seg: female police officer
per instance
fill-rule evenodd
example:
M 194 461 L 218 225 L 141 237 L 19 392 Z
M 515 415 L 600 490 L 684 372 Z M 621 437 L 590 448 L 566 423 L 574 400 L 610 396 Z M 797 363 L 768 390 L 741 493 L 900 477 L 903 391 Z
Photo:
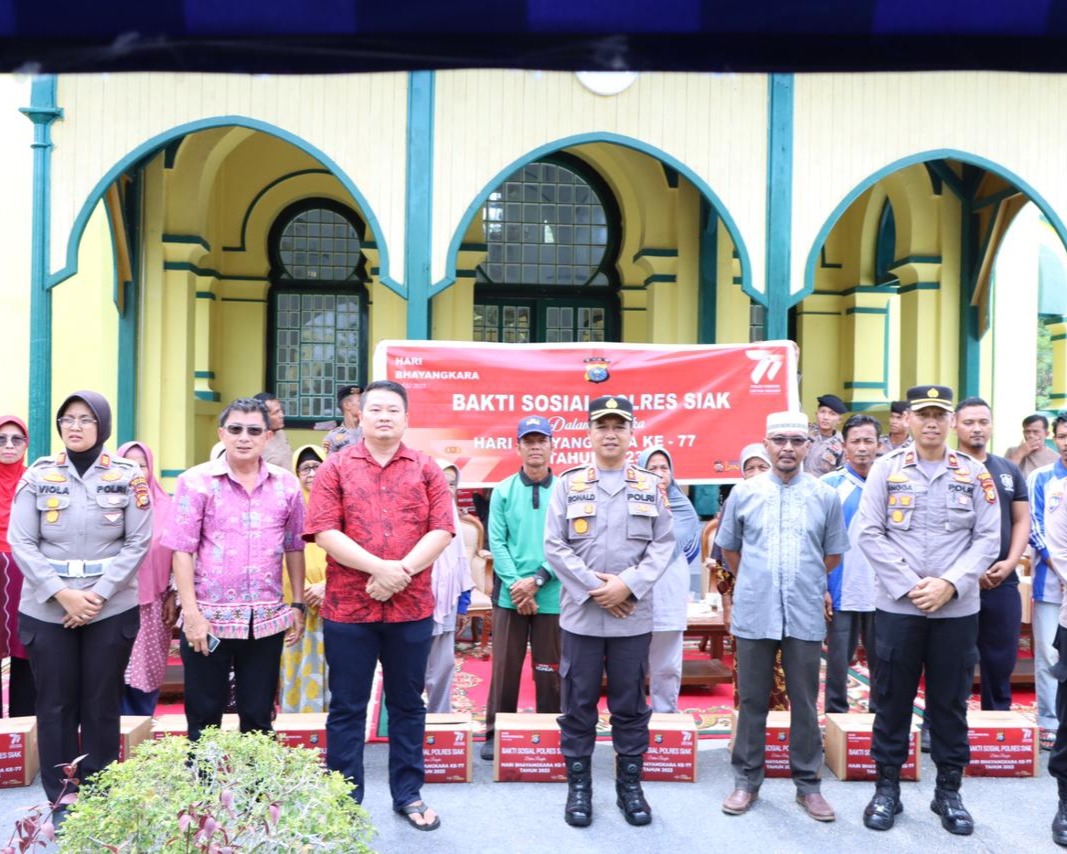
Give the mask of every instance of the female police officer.
M 43 785 L 50 802 L 55 803 L 62 788 L 61 765 L 85 753 L 78 775 L 82 780 L 118 758 L 119 720 L 125 670 L 140 622 L 136 572 L 150 545 L 152 526 L 149 489 L 138 465 L 104 452 L 103 445 L 110 435 L 111 413 L 107 401 L 96 392 L 80 391 L 69 396 L 58 409 L 57 425 L 65 450 L 54 456 L 40 458 L 25 473 L 17 489 L 8 539 L 25 579 L 19 610 L 21 639 L 27 649 L 37 686 L 38 745 Z

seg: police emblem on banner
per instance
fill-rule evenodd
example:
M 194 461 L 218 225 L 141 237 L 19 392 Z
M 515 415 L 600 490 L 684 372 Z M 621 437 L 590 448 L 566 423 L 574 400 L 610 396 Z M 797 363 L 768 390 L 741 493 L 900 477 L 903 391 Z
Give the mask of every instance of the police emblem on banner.
M 585 373 L 585 379 L 590 382 L 595 384 L 604 382 L 610 378 L 609 368 L 610 360 L 600 357 L 590 357 L 583 360 L 586 366 Z

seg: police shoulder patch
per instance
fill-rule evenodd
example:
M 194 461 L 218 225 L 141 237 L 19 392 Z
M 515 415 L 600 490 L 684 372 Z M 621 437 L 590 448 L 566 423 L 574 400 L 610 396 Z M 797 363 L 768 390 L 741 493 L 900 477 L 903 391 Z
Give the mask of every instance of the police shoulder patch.
M 143 475 L 138 474 L 130 482 L 130 487 L 134 494 L 136 507 L 140 509 L 146 509 L 150 507 L 151 503 L 150 495 L 147 481 Z
M 995 485 L 991 476 L 988 472 L 981 472 L 978 476 L 978 482 L 983 491 L 983 495 L 987 503 L 991 504 L 995 504 L 997 499 Z

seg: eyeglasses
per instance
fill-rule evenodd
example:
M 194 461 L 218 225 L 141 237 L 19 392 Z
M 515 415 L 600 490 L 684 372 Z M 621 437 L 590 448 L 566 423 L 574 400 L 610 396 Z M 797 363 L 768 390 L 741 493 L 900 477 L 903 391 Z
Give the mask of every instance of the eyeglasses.
M 784 448 L 787 444 L 795 448 L 800 448 L 807 444 L 809 440 L 808 437 L 798 436 L 772 436 L 767 438 L 776 448 Z
M 58 424 L 64 428 L 71 428 L 75 426 L 85 427 L 96 424 L 97 420 L 90 416 L 63 416 L 58 419 Z
M 9 445 L 13 447 L 20 447 L 26 443 L 26 437 L 19 435 L 8 435 L 0 434 L 0 446 Z
M 229 424 L 224 427 L 227 433 L 233 436 L 239 436 L 242 432 L 246 432 L 251 437 L 257 437 L 263 434 L 266 428 L 255 425 Z
M 316 473 L 320 466 L 320 463 L 306 463 L 301 465 L 297 468 L 297 472 L 302 475 L 306 475 Z

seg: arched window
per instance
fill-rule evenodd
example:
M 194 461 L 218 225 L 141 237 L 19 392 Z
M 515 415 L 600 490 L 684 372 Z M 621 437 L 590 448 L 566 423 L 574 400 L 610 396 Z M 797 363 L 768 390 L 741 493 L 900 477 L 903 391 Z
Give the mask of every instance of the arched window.
M 366 259 L 361 250 L 366 226 L 354 212 L 325 198 L 300 201 L 281 212 L 270 233 L 271 285 L 269 298 L 268 359 L 269 385 L 283 405 L 290 421 L 307 423 L 338 417 L 335 389 L 341 385 L 364 382 L 366 373 L 367 323 Z
M 483 208 L 483 225 L 487 254 L 486 261 L 477 268 L 474 313 L 474 340 L 513 342 L 613 341 L 618 335 L 618 275 L 616 269 L 620 224 L 619 210 L 609 189 L 594 171 L 576 158 L 562 153 L 522 166 L 490 194 Z

